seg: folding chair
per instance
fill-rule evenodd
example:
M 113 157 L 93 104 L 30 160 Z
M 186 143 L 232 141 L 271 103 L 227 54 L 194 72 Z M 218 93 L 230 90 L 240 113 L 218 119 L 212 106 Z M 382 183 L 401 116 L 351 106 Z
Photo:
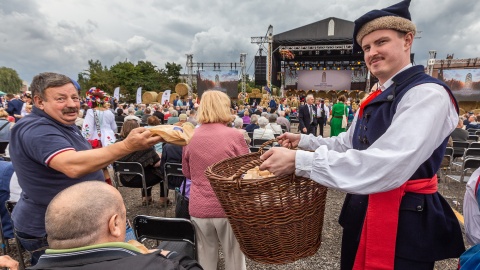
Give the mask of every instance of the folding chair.
M 476 131 L 475 134 L 475 135 L 480 136 L 480 131 Z
M 470 143 L 469 142 L 459 141 L 453 141 L 453 158 L 454 160 L 458 158 L 463 157 L 465 153 L 465 149 L 469 148 Z M 459 163 L 458 161 L 453 164 L 454 165 L 459 165 Z
M 1 156 L 5 155 L 5 151 L 9 143 L 9 141 L 5 141 L 4 140 L 0 141 L 0 155 L 3 155 Z
M 442 161 L 439 172 L 439 177 L 440 179 L 445 178 L 446 175 L 451 172 L 451 168 L 453 160 L 453 148 L 451 147 L 446 147 L 446 149 Z
M 8 241 L 5 237 L 3 233 L 3 226 L 1 221 L 0 223 L 0 231 L 1 243 L 2 255 L 7 255 Z
M 260 149 L 260 147 L 252 146 L 250 147 L 249 148 L 251 153 L 254 153 L 259 151 Z
M 121 175 L 132 175 L 141 177 L 142 181 L 142 187 L 146 196 L 147 192 L 147 189 L 144 170 L 142 165 L 140 163 L 136 162 L 129 162 L 115 161 L 113 164 L 114 173 L 115 175 L 114 180 L 114 184 L 117 189 L 120 187 L 126 187 L 121 183 L 120 179 Z M 147 205 L 147 212 L 148 210 L 149 205 L 147 202 L 146 207 Z
M 147 239 L 151 239 L 163 241 L 160 245 L 159 248 L 167 250 L 181 252 L 186 254 L 192 258 L 197 260 L 197 252 L 195 232 L 195 228 L 192 222 L 189 219 L 175 218 L 157 217 L 141 215 L 137 215 L 133 221 L 133 228 L 139 242 L 143 242 Z
M 264 143 L 270 140 L 268 139 L 253 139 L 253 146 L 260 146 Z
M 480 142 L 472 142 L 471 144 L 470 142 L 469 148 L 480 148 Z
M 185 176 L 183 174 L 182 168 L 182 164 L 180 163 L 171 163 L 167 162 L 166 164 L 165 162 L 164 175 L 164 182 L 165 180 L 164 186 L 165 190 L 165 194 L 167 194 L 167 189 L 169 189 L 168 182 L 169 184 L 169 178 L 172 177 L 181 177 L 182 179 L 181 183 L 185 180 Z M 164 216 L 166 217 L 167 202 L 168 202 L 166 199 L 164 207 L 165 211 Z M 176 188 L 172 189 L 175 190 L 175 189 Z
M 480 157 L 477 157 L 473 158 L 466 158 L 463 163 L 462 169 L 460 175 L 455 175 L 451 174 L 447 175 L 446 176 L 447 179 L 462 183 L 463 182 L 464 183 L 468 182 L 470 176 L 466 175 L 469 170 L 474 170 L 480 167 Z
M 13 231 L 15 240 L 15 245 L 16 243 L 17 250 L 19 257 L 18 261 L 19 261 L 21 269 L 25 269 L 25 264 L 23 254 L 24 250 L 25 251 L 20 242 L 16 233 L 15 227 L 12 220 Z M 5 203 L 5 206 L 10 217 L 16 204 L 16 202 L 7 200 Z
M 120 133 L 123 125 L 124 123 L 125 122 L 116 121 L 117 127 L 117 133 Z
M 470 158 L 480 158 L 480 148 L 474 148 L 470 147 L 466 149 L 464 155 L 464 160 Z
M 476 135 L 469 135 L 467 140 L 469 141 L 476 142 L 478 141 L 478 136 Z
M 250 145 L 254 146 L 253 145 L 253 132 L 247 132 L 247 133 L 251 140 Z

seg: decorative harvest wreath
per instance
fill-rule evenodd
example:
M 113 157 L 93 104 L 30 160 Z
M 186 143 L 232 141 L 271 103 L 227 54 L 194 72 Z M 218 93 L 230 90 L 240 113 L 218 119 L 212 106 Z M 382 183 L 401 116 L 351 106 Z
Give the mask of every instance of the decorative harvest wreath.
M 281 54 L 283 58 L 291 60 L 292 58 L 293 60 L 295 56 L 294 53 L 289 50 L 285 49 L 283 49 L 278 52 Z
M 101 103 L 108 102 L 109 100 L 109 98 L 106 93 L 102 90 L 98 88 L 94 87 L 92 87 L 87 91 L 86 96 L 87 100 L 91 100 L 93 102 Z

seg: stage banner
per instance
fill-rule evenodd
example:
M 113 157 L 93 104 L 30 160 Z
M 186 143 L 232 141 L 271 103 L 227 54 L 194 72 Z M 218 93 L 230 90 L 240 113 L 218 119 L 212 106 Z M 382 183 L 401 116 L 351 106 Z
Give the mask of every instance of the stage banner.
M 139 87 L 137 90 L 136 98 L 136 102 L 137 104 L 141 104 L 142 102 L 142 87 Z
M 450 70 L 443 70 L 443 76 L 439 73 L 439 79 L 444 81 L 450 88 L 457 101 L 480 101 L 480 69 L 454 69 Z
M 171 94 L 171 90 L 165 90 L 163 93 L 161 103 L 162 105 L 165 104 L 165 101 L 169 101 L 170 99 Z
M 352 71 L 350 70 L 297 70 L 298 78 L 298 82 L 297 89 L 306 90 L 350 90 L 351 88 Z
M 116 87 L 114 90 L 114 92 L 113 97 L 118 101 L 120 101 L 120 95 L 119 97 L 120 91 L 120 87 Z
M 239 75 L 237 70 L 232 70 L 228 71 L 199 71 L 197 75 L 197 89 L 198 95 L 200 98 L 204 91 L 209 90 L 218 90 L 226 93 L 230 98 L 237 97 L 238 93 L 238 89 Z

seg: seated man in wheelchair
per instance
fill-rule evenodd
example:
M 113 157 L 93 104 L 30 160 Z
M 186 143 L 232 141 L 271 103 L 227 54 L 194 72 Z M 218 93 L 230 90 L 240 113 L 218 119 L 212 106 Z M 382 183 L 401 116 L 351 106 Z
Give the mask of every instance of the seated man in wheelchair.
M 90 181 L 74 185 L 62 191 L 52 200 L 47 209 L 45 220 L 46 229 L 50 246 L 42 256 L 37 264 L 29 269 L 75 269 L 79 270 L 96 269 L 203 269 L 195 260 L 174 251 L 158 250 L 150 250 L 145 253 L 133 245 L 124 242 L 126 229 L 126 211 L 121 194 L 113 186 L 97 181 Z

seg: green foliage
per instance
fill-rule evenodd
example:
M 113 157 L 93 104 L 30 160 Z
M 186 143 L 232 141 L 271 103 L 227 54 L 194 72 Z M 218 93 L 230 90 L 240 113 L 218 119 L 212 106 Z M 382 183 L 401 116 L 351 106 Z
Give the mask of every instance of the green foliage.
M 180 78 L 180 71 L 182 68 L 182 66 L 173 62 L 171 63 L 167 62 L 165 65 L 166 71 L 166 81 L 168 89 L 174 89 L 177 83 L 181 82 L 180 81 L 179 76 Z
M 11 93 L 15 94 L 20 92 L 22 87 L 22 81 L 19 76 L 17 72 L 13 69 L 6 67 L 0 67 L 0 91 L 2 91 L 6 93 Z
M 246 91 L 247 93 L 251 93 L 252 92 L 252 88 L 256 88 L 255 87 L 254 81 L 251 80 L 249 74 L 246 74 Z M 240 79 L 238 83 L 238 93 L 240 93 L 242 89 L 242 84 L 241 86 L 242 80 Z
M 134 102 L 136 98 L 136 92 L 138 87 L 142 87 L 142 91 L 152 91 L 159 92 L 168 89 L 174 89 L 175 85 L 180 81 L 180 75 L 181 65 L 167 62 L 164 69 L 159 69 L 149 61 L 140 61 L 135 65 L 129 61 L 119 62 L 109 68 L 103 67 L 99 60 L 88 60 L 89 68 L 78 75 L 78 81 L 82 88 L 82 93 L 84 93 L 93 86 L 97 87 L 112 95 L 115 87 L 120 86 L 120 94 L 125 97 L 120 101 Z

